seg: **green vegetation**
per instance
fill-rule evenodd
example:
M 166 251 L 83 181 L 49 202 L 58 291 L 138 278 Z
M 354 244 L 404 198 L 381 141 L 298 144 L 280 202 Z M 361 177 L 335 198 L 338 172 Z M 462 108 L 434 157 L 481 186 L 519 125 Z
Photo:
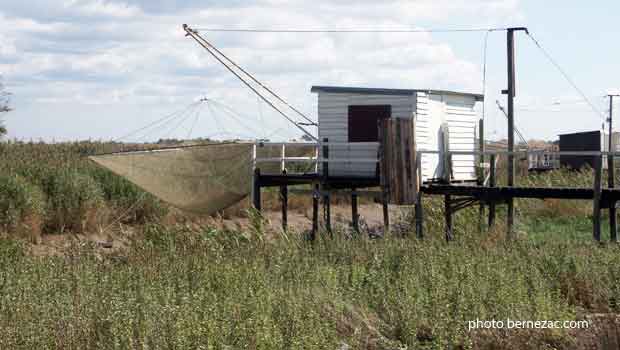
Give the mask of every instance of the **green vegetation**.
M 370 240 L 363 235 L 347 240 L 342 232 L 334 232 L 334 240 L 325 235 L 314 243 L 303 241 L 301 232 L 275 233 L 265 231 L 267 226 L 255 212 L 246 213 L 250 227 L 243 232 L 194 223 L 164 225 L 158 222 L 165 213 L 165 206 L 147 196 L 135 186 L 89 163 L 83 156 L 119 145 L 88 143 L 49 145 L 34 144 L 0 144 L 0 202 L 2 230 L 10 233 L 31 215 L 42 216 L 46 232 L 89 230 L 89 214 L 105 220 L 105 212 L 119 213 L 131 209 L 126 223 L 136 224 L 129 248 L 104 254 L 96 245 L 76 241 L 66 256 L 36 257 L 29 254 L 29 245 L 20 240 L 0 238 L 0 349 L 64 348 L 69 349 L 334 349 L 449 349 L 458 348 L 513 349 L 570 348 L 576 339 L 569 331 L 487 332 L 468 330 L 468 320 L 576 320 L 589 313 L 620 313 L 620 247 L 591 242 L 590 206 L 587 202 L 517 201 L 517 237 L 509 242 L 503 235 L 501 208 L 496 229 L 479 234 L 477 207 L 460 211 L 455 218 L 455 242 L 444 242 L 442 200 L 426 197 L 425 240 L 415 239 L 409 211 L 393 225 L 395 231 L 384 239 Z M 587 173 L 556 172 L 527 178 L 530 184 L 584 184 L 590 181 Z
M 89 228 L 94 230 L 96 223 L 96 216 L 103 203 L 103 191 L 98 183 L 91 177 L 75 170 L 63 169 L 50 174 L 44 181 L 44 190 L 47 195 L 49 205 L 47 225 L 49 230 L 63 232 L 66 230 L 79 233 L 86 232 Z
M 322 240 L 313 244 L 294 238 L 265 240 L 257 224 L 253 233 L 218 230 L 208 227 L 196 229 L 147 225 L 128 253 L 97 260 L 93 247 L 76 246 L 69 258 L 30 258 L 11 241 L 0 242 L 0 348 L 188 348 L 243 348 L 266 349 L 314 348 L 335 349 L 343 342 L 354 348 L 394 349 L 403 346 L 444 349 L 449 345 L 471 346 L 477 335 L 467 331 L 467 320 L 482 319 L 573 320 L 580 309 L 592 312 L 617 312 L 620 293 L 620 251 L 615 247 L 600 247 L 592 243 L 515 241 L 507 243 L 486 234 L 461 235 L 452 245 L 443 242 L 436 231 L 426 240 L 392 237 L 382 240 Z M 544 332 L 530 348 L 549 346 L 568 346 L 571 340 L 564 332 Z
M 44 212 L 44 198 L 42 192 L 36 187 L 26 181 L 18 175 L 0 175 L 0 226 L 3 231 L 13 234 L 23 235 L 37 237 L 40 233 L 42 216 Z
M 167 214 L 167 207 L 151 195 L 147 194 L 128 181 L 92 163 L 86 156 L 99 153 L 117 151 L 121 149 L 136 149 L 144 146 L 136 145 L 124 145 L 113 143 L 81 142 L 55 144 L 11 142 L 0 144 L 0 177 L 8 179 L 19 178 L 19 184 L 21 197 L 2 197 L 2 206 L 20 208 L 21 202 L 36 203 L 44 200 L 43 211 L 35 212 L 43 222 L 42 226 L 44 233 L 57 233 L 66 231 L 77 232 L 94 231 L 122 213 L 121 221 L 130 224 L 156 221 Z M 40 193 L 46 194 L 41 198 Z

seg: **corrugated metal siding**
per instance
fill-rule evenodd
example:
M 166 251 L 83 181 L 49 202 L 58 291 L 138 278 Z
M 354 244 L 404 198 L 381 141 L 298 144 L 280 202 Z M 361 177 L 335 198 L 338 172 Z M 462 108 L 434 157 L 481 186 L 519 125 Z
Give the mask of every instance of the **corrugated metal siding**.
M 319 139 L 329 138 L 329 142 L 344 143 L 348 142 L 348 105 L 390 105 L 392 109 L 391 118 L 408 118 L 412 117 L 415 95 L 385 95 L 318 92 Z M 330 176 L 374 176 L 376 172 L 376 164 L 344 162 L 346 163 L 329 163 Z M 350 146 L 330 147 L 330 158 L 348 159 L 373 158 L 377 157 L 378 144 L 363 146 Z

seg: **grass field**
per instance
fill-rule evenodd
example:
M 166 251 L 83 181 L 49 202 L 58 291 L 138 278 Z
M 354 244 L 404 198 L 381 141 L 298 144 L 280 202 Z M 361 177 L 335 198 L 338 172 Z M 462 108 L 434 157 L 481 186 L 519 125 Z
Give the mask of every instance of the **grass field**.
M 268 232 L 260 217 L 249 211 L 251 224 L 246 231 L 228 230 L 209 225 L 163 223 L 167 208 L 155 199 L 123 220 L 136 229 L 129 249 L 101 255 L 95 246 L 77 240 L 65 256 L 35 257 L 28 253 L 28 240 L 14 238 L 36 229 L 45 234 L 80 231 L 84 234 L 108 222 L 110 216 L 128 208 L 140 190 L 85 161 L 82 155 L 97 151 L 98 143 L 51 145 L 32 144 L 0 145 L 2 192 L 0 200 L 3 237 L 0 241 L 0 349 L 441 349 L 466 348 L 495 349 L 575 349 L 584 340 L 579 332 L 563 330 L 468 331 L 468 320 L 576 320 L 595 313 L 620 313 L 620 248 L 610 244 L 599 245 L 591 242 L 590 204 L 583 202 L 517 201 L 517 237 L 509 242 L 504 236 L 500 209 L 497 229 L 478 233 L 477 207 L 459 212 L 455 219 L 456 241 L 448 244 L 443 241 L 442 204 L 438 199 L 426 200 L 426 238 L 419 241 L 411 231 L 411 220 L 404 216 L 396 231 L 384 239 L 371 240 L 363 236 L 346 240 L 340 232 L 312 243 L 303 240 L 298 232 Z M 529 183 L 584 185 L 590 174 L 559 172 L 528 178 Z

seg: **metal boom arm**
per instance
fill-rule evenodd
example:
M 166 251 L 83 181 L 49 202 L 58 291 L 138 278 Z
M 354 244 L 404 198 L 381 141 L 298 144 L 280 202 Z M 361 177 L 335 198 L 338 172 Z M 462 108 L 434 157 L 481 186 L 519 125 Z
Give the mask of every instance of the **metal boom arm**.
M 248 81 L 248 78 L 258 84 L 263 89 L 273 96 L 279 101 L 313 124 L 315 123 L 292 106 L 259 81 L 216 48 L 186 24 L 184 24 L 183 28 L 187 35 L 193 39 L 208 52 L 231 73 L 236 76 L 239 80 L 251 90 L 260 98 L 284 118 L 312 139 L 317 142 L 319 141 L 313 134 L 301 126 L 301 123 L 297 122 L 285 113 L 273 102 Z M 231 63 L 230 65 L 223 61 L 225 60 Z M 240 71 L 240 72 L 235 71 L 234 67 Z M 245 78 L 241 76 L 245 74 Z

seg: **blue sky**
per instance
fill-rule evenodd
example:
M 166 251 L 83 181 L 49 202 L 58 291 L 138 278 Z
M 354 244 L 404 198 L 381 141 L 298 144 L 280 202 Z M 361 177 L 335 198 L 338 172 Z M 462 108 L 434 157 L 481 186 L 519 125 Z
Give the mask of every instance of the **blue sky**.
M 583 2 L 498 0 L 335 1 L 267 0 L 245 1 L 105 0 L 4 0 L 0 10 L 0 73 L 12 96 L 13 111 L 4 117 L 11 138 L 40 140 L 113 139 L 168 114 L 178 111 L 205 96 L 219 102 L 192 108 L 168 125 L 139 139 L 233 134 L 281 139 L 298 137 L 300 132 L 270 110 L 184 34 L 180 24 L 187 23 L 198 27 L 336 29 L 362 28 L 377 29 L 527 26 L 582 90 L 601 113 L 607 114 L 606 90 L 620 88 L 620 74 L 617 69 L 620 60 L 618 15 L 620 3 L 616 1 Z M 308 91 L 312 85 L 332 85 L 482 91 L 483 33 L 335 34 L 278 34 L 204 33 L 206 37 L 309 116 L 316 117 L 316 96 Z M 559 133 L 600 128 L 603 118 L 588 106 L 526 36 L 517 34 L 517 125 L 527 138 L 552 139 Z M 497 99 L 505 105 L 505 98 L 498 92 L 506 86 L 505 32 L 494 32 L 489 35 L 487 58 L 486 138 L 504 138 L 506 122 L 494 104 Z M 228 105 L 242 116 L 233 119 L 221 105 Z

